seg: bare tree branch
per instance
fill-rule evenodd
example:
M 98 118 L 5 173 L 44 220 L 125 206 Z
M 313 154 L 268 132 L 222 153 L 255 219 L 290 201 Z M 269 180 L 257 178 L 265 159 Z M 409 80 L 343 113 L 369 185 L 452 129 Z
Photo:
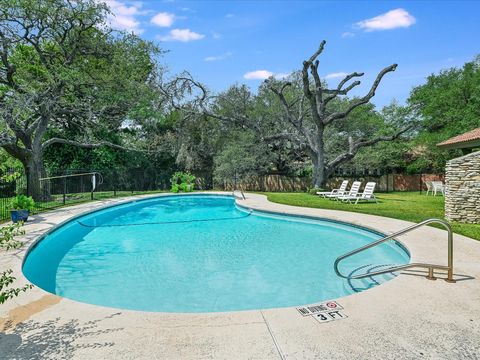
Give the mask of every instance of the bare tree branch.
M 375 92 L 383 77 L 386 73 L 395 71 L 397 64 L 392 64 L 381 71 L 377 76 L 369 92 L 364 96 L 358 99 L 353 101 L 351 105 L 345 110 L 347 111 L 334 113 L 326 117 L 323 121 L 325 125 L 329 124 L 335 120 L 345 118 L 352 110 L 361 105 L 368 103 L 371 98 L 375 95 Z
M 184 113 L 195 116 L 198 116 L 198 107 L 204 115 L 223 121 L 238 123 L 244 122 L 248 123 L 252 120 L 245 116 L 236 113 L 235 116 L 227 116 L 211 111 L 206 103 L 211 98 L 204 85 L 197 81 L 187 72 L 182 75 L 177 77 L 165 86 L 161 86 L 161 90 L 164 96 L 170 100 L 170 103 L 174 109 L 180 110 Z M 181 104 L 177 102 L 180 99 L 185 97 L 185 95 L 191 96 L 195 89 L 200 91 L 200 95 L 191 100 L 186 104 Z
M 330 95 L 325 98 L 324 102 L 325 106 L 330 101 L 339 95 L 347 95 L 348 92 L 353 88 L 358 85 L 360 85 L 361 82 L 357 80 L 348 86 L 347 88 L 343 89 L 343 86 L 354 77 L 360 77 L 364 75 L 364 73 L 359 73 L 355 72 L 348 75 L 338 84 L 337 89 L 333 90 L 329 90 L 327 89 L 323 92 L 326 92 L 330 94 Z
M 307 60 L 308 65 L 312 64 L 315 59 L 323 52 L 326 42 L 327 41 L 323 40 L 322 41 L 319 46 L 319 47 L 315 53 L 311 56 L 309 60 Z M 304 63 L 305 65 L 305 62 Z
M 318 71 L 319 60 L 314 61 L 316 62 L 310 65 L 311 73 L 314 80 L 315 86 L 315 96 L 316 112 L 317 112 L 319 116 L 318 117 L 314 117 L 317 121 L 317 126 L 321 126 L 321 116 L 324 112 L 323 90 L 321 80 L 319 76 Z
M 286 119 L 297 131 L 300 135 L 301 134 L 308 142 L 304 145 L 311 150 L 315 149 L 314 141 L 311 136 L 307 129 L 303 125 L 303 118 L 304 114 L 300 112 L 298 117 L 294 116 L 291 110 L 292 104 L 288 104 L 288 103 L 283 92 L 289 86 L 291 86 L 291 83 L 287 82 L 278 90 L 273 85 L 269 87 L 278 97 L 286 114 Z M 303 106 L 303 96 L 300 103 L 301 106 L 300 111 L 302 110 Z
M 99 148 L 104 146 L 116 149 L 131 151 L 142 152 L 150 152 L 146 150 L 130 148 L 115 144 L 106 141 L 102 141 L 97 143 L 82 143 L 77 141 L 60 138 L 51 138 L 43 143 L 42 146 L 43 151 L 50 146 L 54 144 L 64 144 L 71 145 L 82 148 L 92 149 Z
M 348 161 L 352 159 L 358 152 L 362 147 L 371 146 L 376 144 L 382 141 L 391 141 L 396 139 L 406 132 L 412 129 L 414 125 L 411 125 L 404 128 L 392 135 L 388 136 L 379 136 L 375 138 L 367 140 L 361 140 L 353 141 L 353 139 L 350 135 L 348 139 L 349 143 L 349 150 L 346 152 L 339 155 L 327 164 L 326 166 L 328 169 L 332 169 L 343 163 Z
M 292 85 L 289 81 L 281 86 L 280 90 L 276 89 L 275 86 L 271 85 L 268 87 L 272 90 L 271 91 L 275 93 L 279 99 L 284 110 L 290 123 L 296 128 L 300 125 L 293 115 L 291 111 L 291 105 L 288 104 L 288 102 L 285 97 L 284 92 L 285 88 Z
M 312 113 L 314 119 L 317 124 L 321 124 L 321 118 L 318 112 L 317 101 L 315 95 L 311 92 L 310 87 L 310 82 L 308 74 L 308 71 L 315 60 L 323 51 L 326 42 L 324 39 L 320 44 L 320 45 L 316 52 L 310 57 L 310 59 L 303 62 L 302 76 L 303 88 L 305 97 L 309 100 Z M 318 66 L 318 62 L 316 65 Z

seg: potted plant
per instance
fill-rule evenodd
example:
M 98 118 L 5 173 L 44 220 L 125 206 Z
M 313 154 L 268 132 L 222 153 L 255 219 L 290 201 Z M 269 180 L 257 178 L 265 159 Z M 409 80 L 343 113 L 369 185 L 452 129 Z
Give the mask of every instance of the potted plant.
M 27 221 L 30 211 L 34 209 L 35 203 L 32 197 L 28 197 L 24 195 L 19 195 L 13 199 L 10 204 L 11 212 L 11 219 L 14 223 Z

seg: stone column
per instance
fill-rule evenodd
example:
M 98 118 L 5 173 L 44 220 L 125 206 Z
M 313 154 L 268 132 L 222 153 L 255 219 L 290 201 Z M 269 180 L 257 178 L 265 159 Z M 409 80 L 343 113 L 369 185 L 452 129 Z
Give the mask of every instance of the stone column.
M 480 224 L 480 150 L 461 157 L 453 159 L 447 162 L 446 169 L 446 185 L 445 208 L 445 216 L 447 220 L 466 223 L 475 223 Z

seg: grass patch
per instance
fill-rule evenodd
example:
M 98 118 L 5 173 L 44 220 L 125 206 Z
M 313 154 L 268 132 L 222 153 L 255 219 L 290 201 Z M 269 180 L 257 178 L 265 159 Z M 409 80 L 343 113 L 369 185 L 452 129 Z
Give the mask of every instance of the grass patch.
M 273 202 L 282 204 L 305 207 L 349 211 L 382 216 L 409 221 L 417 223 L 432 217 L 444 219 L 444 198 L 441 196 L 427 196 L 418 192 L 404 192 L 382 193 L 376 195 L 380 203 L 368 203 L 350 204 L 332 200 L 321 198 L 319 196 L 306 193 L 278 193 L 266 192 L 268 199 Z M 480 224 L 469 224 L 451 223 L 454 232 L 480 241 Z

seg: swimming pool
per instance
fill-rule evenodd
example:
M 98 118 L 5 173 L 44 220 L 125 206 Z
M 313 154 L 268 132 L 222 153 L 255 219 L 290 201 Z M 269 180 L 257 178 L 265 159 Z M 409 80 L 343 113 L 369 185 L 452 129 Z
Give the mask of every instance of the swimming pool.
M 233 197 L 213 195 L 181 195 L 152 198 L 107 208 L 75 218 L 50 232 L 29 251 L 23 265 L 23 272 L 32 283 L 49 292 L 80 302 L 125 309 L 166 312 L 215 312 L 297 306 L 340 297 L 368 289 L 392 278 L 392 273 L 360 280 L 345 280 L 336 276 L 333 269 L 333 260 L 344 253 L 380 238 L 383 235 L 350 225 L 329 221 L 251 211 L 237 206 Z M 408 263 L 410 257 L 399 243 L 393 241 L 381 245 L 347 259 L 341 265 L 341 270 L 348 273 L 378 270 L 381 266 Z

